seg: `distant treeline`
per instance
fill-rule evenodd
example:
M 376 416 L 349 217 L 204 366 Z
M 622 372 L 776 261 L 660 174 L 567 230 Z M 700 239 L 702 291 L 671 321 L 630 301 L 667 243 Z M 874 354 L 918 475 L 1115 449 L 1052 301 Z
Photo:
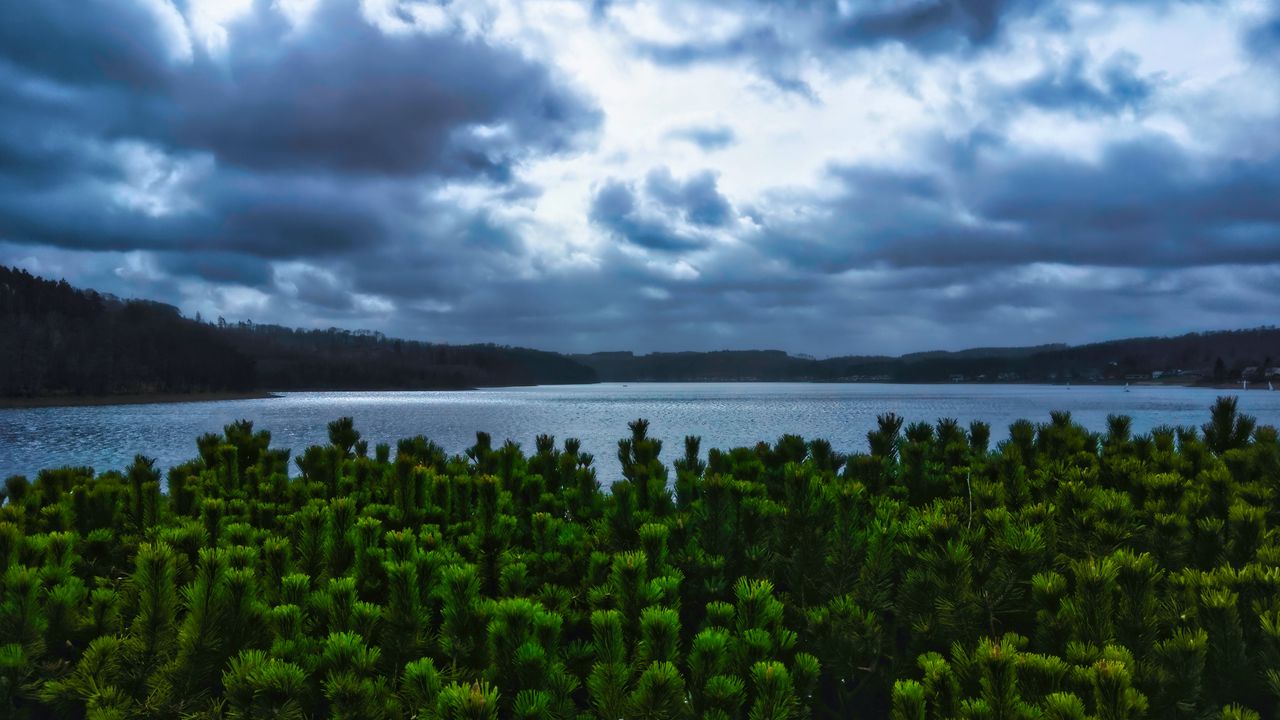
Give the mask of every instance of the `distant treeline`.
M 457 346 L 388 338 L 379 333 L 338 330 L 296 330 L 279 326 L 245 323 L 225 326 L 224 334 L 237 348 L 256 359 L 258 386 L 270 389 L 339 389 L 460 388 L 483 386 L 577 383 L 596 382 L 596 374 L 591 369 L 564 356 L 550 352 L 488 344 Z
M 214 325 L 183 317 L 175 307 L 150 301 L 121 299 L 34 276 L 22 270 L 0 267 L 0 396 L 101 395 L 152 393 L 238 392 L 254 390 L 385 388 L 416 389 L 593 382 L 597 378 L 591 369 L 555 353 L 490 345 L 455 346 L 389 339 L 375 333 L 338 330 L 300 330 L 248 323 Z
M 1170 338 L 1137 338 L 1072 347 L 1060 344 L 1017 348 L 983 348 L 952 352 L 938 351 L 900 356 L 853 356 L 819 359 L 790 355 L 781 351 L 739 351 L 659 353 L 639 355 L 628 352 L 610 352 L 571 356 L 596 371 L 602 381 L 872 381 L 897 382 L 1110 382 L 1156 380 L 1196 384 L 1216 384 L 1244 379 L 1265 380 L 1267 370 L 1280 364 L 1280 329 L 1268 327 L 1245 330 L 1197 333 Z
M 300 330 L 248 322 L 213 324 L 183 317 L 176 307 L 150 301 L 121 299 L 0 266 L 0 397 L 213 392 L 307 389 L 435 389 L 563 383 L 677 381 L 1085 382 L 1155 381 L 1206 385 L 1252 380 L 1263 383 L 1280 363 L 1280 330 L 1273 327 L 1193 334 L 1170 338 L 1140 338 L 1078 346 L 1055 345 L 928 352 L 900 356 L 849 356 L 819 359 L 772 350 L 636 354 L 619 352 L 572 355 L 486 344 L 458 346 L 388 338 L 374 331 Z
M 254 362 L 214 328 L 183 318 L 175 307 L 147 301 L 124 301 L 91 291 L 77 290 L 64 281 L 54 282 L 35 277 L 23 271 L 0 267 L 0 393 L 5 396 L 82 395 L 227 391 L 247 391 L 255 386 Z

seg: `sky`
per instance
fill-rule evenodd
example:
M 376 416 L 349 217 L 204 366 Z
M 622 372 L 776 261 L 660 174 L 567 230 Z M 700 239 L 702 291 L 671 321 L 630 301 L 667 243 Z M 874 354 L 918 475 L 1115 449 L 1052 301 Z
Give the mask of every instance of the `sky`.
M 824 356 L 1099 340 L 1273 324 L 1280 315 L 1280 3 L 1270 0 L 428 0 L 44 0 L 12 4 L 0 26 L 0 262 L 118 295 L 160 300 L 207 319 L 358 329 L 439 342 L 494 342 L 573 352 L 773 348 Z

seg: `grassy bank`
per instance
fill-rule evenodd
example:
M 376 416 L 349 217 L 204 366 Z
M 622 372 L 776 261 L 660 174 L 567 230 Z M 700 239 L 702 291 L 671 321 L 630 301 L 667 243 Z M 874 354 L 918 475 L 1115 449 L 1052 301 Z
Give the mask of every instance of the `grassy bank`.
M 715 718 L 727 720 L 826 718 L 1261 718 L 1280 711 L 1280 440 L 1223 398 L 1200 428 L 1163 428 L 1135 436 L 1126 417 L 1112 417 L 1106 433 L 1090 433 L 1060 412 L 1044 423 L 1014 422 L 1007 441 L 991 447 L 989 426 L 948 421 L 909 424 L 887 413 L 868 436 L 870 453 L 842 457 L 825 441 L 788 436 L 752 447 L 703 453 L 695 437 L 669 467 L 641 420 L 617 446 L 625 478 L 604 491 L 578 442 L 541 436 L 530 452 L 480 436 L 464 455 L 451 457 L 422 436 L 370 448 L 347 419 L 329 425 L 329 443 L 291 454 L 270 447 L 270 434 L 242 422 L 197 440 L 198 457 L 169 471 L 166 495 L 150 459 L 95 477 L 74 467 L 6 481 L 0 516 L 0 715 L 22 718 Z

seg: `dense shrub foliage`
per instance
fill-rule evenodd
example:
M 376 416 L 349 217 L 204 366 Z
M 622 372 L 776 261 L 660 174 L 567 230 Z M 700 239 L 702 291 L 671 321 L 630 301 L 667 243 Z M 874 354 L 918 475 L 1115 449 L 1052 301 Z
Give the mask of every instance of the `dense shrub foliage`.
M 463 456 L 451 457 L 422 436 L 370 449 L 347 419 L 330 424 L 330 445 L 306 448 L 291 479 L 288 452 L 269 448 L 270 435 L 242 422 L 198 440 L 199 458 L 161 475 L 141 456 L 122 474 L 68 468 L 8 479 L 0 519 L 0 712 L 16 717 L 121 718 L 847 718 L 1272 718 L 1280 708 L 1280 441 L 1223 398 L 1203 428 L 1164 428 L 1134 436 L 1128 418 L 1113 417 L 1107 433 L 1091 434 L 1060 412 L 1042 425 L 1020 420 L 995 448 L 984 424 L 910 424 L 886 414 L 869 437 L 870 453 L 843 457 L 824 442 L 793 437 L 701 457 L 697 438 L 686 439 L 683 456 L 666 468 L 643 420 L 618 445 L 624 478 L 602 493 L 589 456 L 575 442 L 539 437 L 531 455 L 512 444 L 495 448 L 483 433 Z

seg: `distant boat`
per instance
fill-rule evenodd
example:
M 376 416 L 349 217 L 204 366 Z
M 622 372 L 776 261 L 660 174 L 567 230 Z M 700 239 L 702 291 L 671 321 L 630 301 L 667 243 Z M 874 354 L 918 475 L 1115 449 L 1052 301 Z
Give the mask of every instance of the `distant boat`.
M 1272 382 L 1268 381 L 1268 390 L 1270 391 L 1274 391 L 1275 389 L 1273 386 Z
M 1124 388 L 1124 392 L 1130 392 L 1129 382 L 1128 384 L 1126 381 Z

